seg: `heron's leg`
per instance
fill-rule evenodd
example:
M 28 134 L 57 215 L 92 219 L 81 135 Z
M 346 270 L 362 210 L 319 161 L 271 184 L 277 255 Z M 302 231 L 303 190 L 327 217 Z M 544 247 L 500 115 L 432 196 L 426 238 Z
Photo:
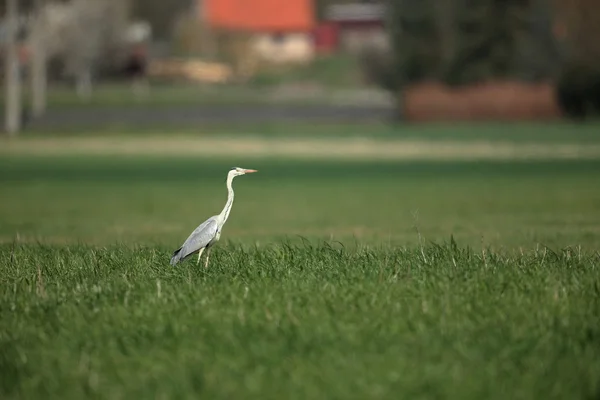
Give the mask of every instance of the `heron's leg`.
M 206 269 L 208 267 L 210 252 L 210 250 L 211 252 L 210 247 L 207 251 L 205 266 Z
M 197 266 L 199 264 L 200 260 L 201 257 L 205 249 L 206 248 L 201 248 L 198 254 Z

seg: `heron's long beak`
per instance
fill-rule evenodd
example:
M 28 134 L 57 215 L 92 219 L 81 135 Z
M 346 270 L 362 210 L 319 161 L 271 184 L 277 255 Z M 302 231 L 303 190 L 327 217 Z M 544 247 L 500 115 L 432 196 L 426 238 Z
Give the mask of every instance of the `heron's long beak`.
M 254 173 L 259 171 L 252 169 L 251 169 L 245 169 L 244 172 L 247 173 Z

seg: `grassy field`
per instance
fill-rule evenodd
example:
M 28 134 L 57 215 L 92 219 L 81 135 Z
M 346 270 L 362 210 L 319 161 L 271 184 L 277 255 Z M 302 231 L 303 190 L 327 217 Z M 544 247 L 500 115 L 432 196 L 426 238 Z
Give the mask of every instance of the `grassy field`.
M 264 104 L 269 102 L 264 98 L 265 90 L 258 88 L 249 88 L 232 85 L 173 84 L 151 84 L 148 96 L 136 96 L 131 86 L 127 83 L 118 83 L 116 84 L 103 84 L 95 87 L 91 98 L 85 101 L 77 97 L 74 87 L 61 85 L 52 86 L 48 94 L 48 106 L 52 109 L 79 108 L 92 107 L 96 108 L 115 107 L 153 107 L 157 108 L 190 105 L 197 105 Z M 3 108 L 3 98 L 0 103 Z
M 199 106 L 206 105 L 265 105 L 282 102 L 295 105 L 324 104 L 331 104 L 333 100 L 340 100 L 335 97 L 335 93 L 357 90 L 356 86 L 335 85 L 330 87 L 324 86 L 319 82 L 315 82 L 317 89 L 295 94 L 302 85 L 302 79 L 298 82 L 292 80 L 289 84 L 292 88 L 286 90 L 286 83 L 274 74 L 258 76 L 256 84 L 213 84 L 191 83 L 168 83 L 152 82 L 146 95 L 136 94 L 128 82 L 112 83 L 103 83 L 94 87 L 91 98 L 83 100 L 77 96 L 74 87 L 60 84 L 52 85 L 47 98 L 48 104 L 51 109 L 85 108 L 146 107 L 157 108 L 195 105 Z M 25 90 L 24 95 L 25 105 L 30 104 L 30 94 Z M 0 108 L 4 107 L 3 97 L 0 101 Z M 333 71 L 328 75 L 335 75 Z M 306 81 L 309 86 L 311 81 Z
M 282 139 L 325 139 L 338 140 L 367 139 L 385 142 L 391 140 L 423 140 L 435 143 L 450 141 L 461 144 L 472 142 L 525 144 L 532 145 L 566 144 L 587 146 L 591 145 L 600 146 L 600 124 L 596 122 L 577 124 L 565 122 L 544 123 L 469 123 L 408 125 L 404 124 L 392 124 L 388 121 L 375 122 L 371 121 L 346 123 L 315 123 L 311 121 L 300 121 L 288 122 L 276 121 L 267 123 L 240 121 L 222 121 L 216 122 L 207 121 L 199 126 L 174 128 L 172 121 L 154 125 L 140 127 L 136 121 L 124 121 L 116 126 L 98 124 L 87 129 L 77 125 L 46 128 L 38 126 L 25 132 L 21 141 L 27 144 L 28 140 L 44 139 L 49 138 L 54 141 L 58 138 L 71 140 L 85 138 L 105 138 L 134 140 L 138 138 L 146 139 L 150 137 L 170 141 L 176 141 L 182 138 L 208 139 L 221 138 L 255 138 L 269 140 Z M 4 145 L 0 150 L 5 151 Z
M 240 156 L 227 160 L 209 158 L 88 155 L 56 157 L 5 152 L 0 160 L 0 398 L 270 398 L 593 399 L 600 395 L 600 162 L 595 160 L 473 162 L 397 161 L 294 161 Z M 207 270 L 190 261 L 174 269 L 167 264 L 170 254 L 199 222 L 221 210 L 225 199 L 225 171 L 234 166 L 260 169 L 258 174 L 237 178 L 235 206 Z

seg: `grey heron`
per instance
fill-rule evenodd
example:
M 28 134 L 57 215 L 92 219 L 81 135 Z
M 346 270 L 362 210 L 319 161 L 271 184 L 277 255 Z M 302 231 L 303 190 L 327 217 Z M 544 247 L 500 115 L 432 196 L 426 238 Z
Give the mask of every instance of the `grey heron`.
M 234 198 L 234 192 L 232 186 L 233 179 L 238 176 L 256 172 L 257 170 L 235 167 L 228 172 L 226 183 L 228 194 L 227 201 L 221 213 L 211 217 L 197 227 L 184 242 L 180 248 L 174 251 L 171 259 L 170 264 L 174 266 L 179 262 L 184 260 L 197 252 L 198 254 L 198 264 L 203 253 L 206 249 L 206 259 L 205 268 L 208 267 L 210 248 L 220 239 L 222 228 L 229 216 Z

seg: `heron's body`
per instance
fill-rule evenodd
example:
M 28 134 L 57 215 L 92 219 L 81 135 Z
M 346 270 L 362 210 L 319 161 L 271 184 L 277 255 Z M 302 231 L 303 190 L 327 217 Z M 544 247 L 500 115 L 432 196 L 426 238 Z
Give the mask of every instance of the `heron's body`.
M 208 266 L 209 254 L 208 250 L 220 239 L 222 228 L 228 218 L 234 199 L 234 192 L 232 186 L 232 182 L 234 177 L 248 173 L 256 172 L 255 170 L 251 170 L 239 168 L 234 168 L 228 173 L 227 180 L 228 197 L 225 206 L 220 214 L 211 217 L 201 224 L 190 234 L 181 247 L 174 252 L 170 262 L 173 266 L 198 252 L 198 263 L 204 251 L 207 250 L 206 262 L 205 266 Z

